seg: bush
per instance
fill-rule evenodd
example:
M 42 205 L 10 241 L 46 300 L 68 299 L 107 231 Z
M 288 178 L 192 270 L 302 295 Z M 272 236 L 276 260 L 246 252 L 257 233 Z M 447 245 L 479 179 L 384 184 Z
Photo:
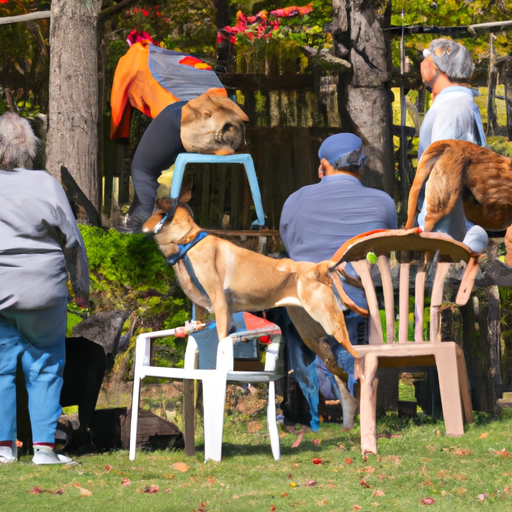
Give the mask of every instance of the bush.
M 91 288 L 90 305 L 87 311 L 81 310 L 70 304 L 69 312 L 82 316 L 100 311 L 119 309 L 135 312 L 136 320 L 131 345 L 138 333 L 153 330 L 167 329 L 182 325 L 190 318 L 191 304 L 182 291 L 178 284 L 172 267 L 166 265 L 165 260 L 153 239 L 141 234 L 122 234 L 112 229 L 108 230 L 86 225 L 79 225 L 86 247 L 90 269 Z M 174 342 L 174 336 L 159 341 L 159 345 L 165 345 L 168 350 L 157 350 L 157 360 L 178 366 L 183 359 L 184 345 L 181 341 L 177 347 Z M 124 330 L 130 329 L 131 320 L 128 320 Z

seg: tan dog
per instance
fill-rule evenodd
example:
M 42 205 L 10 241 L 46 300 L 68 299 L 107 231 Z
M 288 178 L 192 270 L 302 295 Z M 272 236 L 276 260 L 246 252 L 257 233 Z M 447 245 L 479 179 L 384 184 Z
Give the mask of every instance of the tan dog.
M 454 140 L 443 140 L 431 144 L 422 156 L 409 194 L 408 213 L 406 229 L 413 228 L 419 194 L 425 180 L 430 176 L 425 189 L 426 212 L 425 221 L 425 231 L 431 231 L 436 223 L 452 210 L 458 197 L 463 194 L 464 211 L 467 219 L 489 231 L 504 231 L 512 222 L 512 159 L 498 154 L 491 150 L 466 141 Z
M 185 257 L 178 257 L 182 252 L 182 247 L 197 240 L 202 230 L 194 221 L 191 211 L 186 204 L 180 202 L 172 215 L 172 202 L 168 197 L 158 200 L 158 209 L 144 225 L 143 232 L 158 231 L 154 237 L 165 258 L 176 257 L 176 261 L 170 260 L 183 290 L 192 301 L 216 315 L 218 338 L 222 339 L 230 333 L 233 327 L 232 314 L 241 311 L 258 311 L 280 306 L 294 306 L 289 308 L 290 315 L 304 341 L 324 362 L 326 366 L 335 376 L 343 399 L 344 417 L 344 428 L 352 428 L 356 405 L 355 399 L 349 394 L 344 383 L 347 379 L 346 373 L 338 366 L 336 358 L 328 344 L 324 342 L 325 333 L 333 335 L 342 346 L 355 357 L 359 356 L 350 342 L 343 315 L 332 289 L 332 281 L 328 261 L 318 263 L 298 262 L 288 259 L 274 259 L 237 246 L 228 241 L 212 235 L 207 236 L 188 249 Z M 366 317 L 367 311 L 359 308 L 340 290 L 343 302 L 358 313 Z M 170 210 L 171 219 L 163 219 Z M 188 200 L 189 196 L 180 199 Z
M 244 141 L 245 133 L 245 122 L 249 121 L 248 117 L 238 105 L 228 98 L 211 95 L 205 93 L 185 104 L 182 110 L 180 136 L 183 145 L 188 152 L 222 155 L 233 154 L 241 145 Z

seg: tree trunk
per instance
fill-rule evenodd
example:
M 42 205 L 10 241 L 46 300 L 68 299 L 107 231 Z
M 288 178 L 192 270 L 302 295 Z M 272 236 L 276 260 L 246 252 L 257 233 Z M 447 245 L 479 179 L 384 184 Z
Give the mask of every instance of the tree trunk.
M 100 178 L 98 168 L 98 95 L 97 40 L 96 36 L 97 16 L 103 0 L 52 0 L 51 8 L 50 51 L 49 108 L 49 128 L 47 140 L 47 170 L 60 181 L 60 170 L 62 165 L 67 168 L 81 189 L 99 212 L 100 206 Z
M 390 77 L 390 48 L 383 31 L 384 19 L 377 14 L 377 5 L 364 0 L 333 0 L 333 32 L 336 56 L 342 58 L 348 58 L 352 65 L 353 73 L 340 75 L 339 107 L 343 131 L 352 131 L 363 139 L 369 159 L 363 181 L 368 185 L 383 189 L 393 196 L 394 166 L 392 127 L 391 93 L 388 84 Z

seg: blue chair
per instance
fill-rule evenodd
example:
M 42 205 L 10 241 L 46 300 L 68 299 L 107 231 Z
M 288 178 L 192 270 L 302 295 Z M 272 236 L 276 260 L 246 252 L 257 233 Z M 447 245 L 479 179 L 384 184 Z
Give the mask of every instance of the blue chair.
M 177 156 L 174 168 L 174 172 L 170 192 L 171 199 L 178 200 L 180 194 L 183 177 L 186 165 L 190 163 L 203 163 L 226 164 L 239 163 L 243 165 L 246 171 L 255 207 L 257 218 L 253 223 L 253 227 L 262 227 L 266 224 L 262 204 L 261 195 L 258 183 L 253 160 L 250 154 L 246 153 L 223 156 L 212 155 L 193 153 L 182 153 Z

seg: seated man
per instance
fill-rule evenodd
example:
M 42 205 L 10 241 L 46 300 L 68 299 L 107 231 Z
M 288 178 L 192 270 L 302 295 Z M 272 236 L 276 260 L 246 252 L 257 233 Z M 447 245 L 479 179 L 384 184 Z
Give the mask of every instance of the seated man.
M 291 195 L 284 204 L 280 224 L 280 235 L 290 258 L 299 261 L 319 262 L 330 259 L 341 245 L 352 237 L 373 229 L 397 229 L 396 207 L 393 200 L 386 192 L 364 186 L 360 181 L 366 159 L 360 138 L 351 133 L 340 133 L 328 137 L 322 144 L 319 150 L 320 166 L 318 170 L 319 183 L 303 187 Z M 301 388 L 309 404 L 312 418 L 311 425 L 315 431 L 318 427 L 318 378 L 314 354 L 299 340 L 287 339 L 292 367 L 296 372 Z M 367 321 L 352 311 L 346 311 L 345 316 L 351 344 L 367 343 Z M 334 338 L 328 337 L 338 356 L 338 363 L 349 375 L 349 390 L 353 392 L 353 375 L 354 359 Z M 361 307 L 367 307 L 364 291 L 346 284 L 343 286 L 353 301 Z

